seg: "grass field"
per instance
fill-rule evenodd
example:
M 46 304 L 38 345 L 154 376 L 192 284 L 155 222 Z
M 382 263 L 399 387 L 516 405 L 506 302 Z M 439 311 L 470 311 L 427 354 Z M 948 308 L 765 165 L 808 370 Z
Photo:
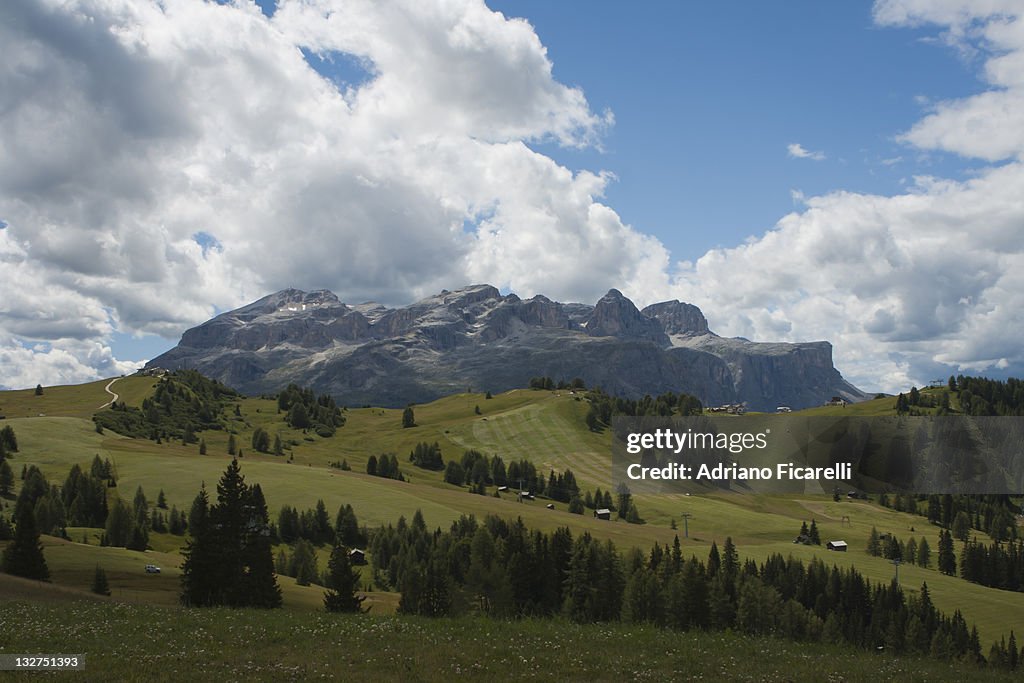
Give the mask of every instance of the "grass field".
M 569 514 L 561 502 L 549 511 L 541 500 L 519 503 L 511 493 L 499 498 L 469 494 L 466 490 L 443 483 L 441 473 L 417 469 L 407 462 L 407 454 L 419 441 L 439 442 L 446 460 L 472 448 L 510 460 L 526 458 L 543 470 L 572 468 L 583 488 L 610 487 L 610 435 L 587 431 L 583 420 L 588 404 L 567 392 L 516 390 L 487 399 L 481 394 L 458 394 L 415 408 L 417 427 L 402 429 L 400 410 L 368 408 L 346 410 L 347 424 L 328 440 L 287 428 L 271 400 L 245 399 L 239 402 L 241 416 L 230 423 L 243 450 L 242 471 L 248 481 L 261 483 L 273 519 L 283 503 L 306 509 L 322 497 L 332 517 L 341 504 L 352 504 L 362 524 L 373 527 L 422 511 L 430 528 L 445 527 L 462 514 L 520 516 L 528 526 L 548 530 L 563 526 L 612 540 L 622 549 L 670 543 L 678 533 L 686 553 L 705 557 L 711 543 L 732 536 L 742 555 L 761 560 L 775 552 L 807 559 L 817 556 L 842 566 L 855 566 L 871 580 L 890 581 L 894 566 L 864 552 L 872 526 L 903 538 L 927 536 L 935 558 L 938 531 L 922 518 L 863 502 L 833 502 L 830 496 L 752 495 L 734 493 L 637 495 L 637 505 L 647 524 L 635 525 Z M 0 392 L 0 402 L 18 436 L 22 451 L 11 460 L 17 472 L 24 463 L 37 464 L 54 483 L 62 483 L 72 463 L 88 464 L 95 453 L 114 462 L 119 485 L 115 494 L 130 499 L 141 485 L 152 502 L 162 488 L 169 503 L 187 511 L 202 481 L 211 491 L 229 461 L 226 432 L 203 431 L 209 455 L 199 456 L 197 447 L 124 438 L 113 433 L 97 434 L 87 417 L 108 399 L 103 381 L 75 387 L 48 387 L 41 398 L 30 392 Z M 900 567 L 901 583 L 914 591 L 926 580 L 936 605 L 949 613 L 959 608 L 969 621 L 977 624 L 985 643 L 1012 630 L 1024 634 L 1024 594 L 989 589 L 906 563 Z M 172 605 L 175 592 L 135 574 L 145 563 L 128 551 L 54 542 L 46 548 L 58 584 L 88 587 L 98 552 L 110 552 L 112 586 L 124 578 L 123 590 L 140 592 L 139 600 Z M 850 552 L 838 553 L 792 544 L 802 521 L 816 520 L 823 540 L 842 539 L 850 543 Z M 296 443 L 285 457 L 257 454 L 248 447 L 253 430 L 259 426 Z M 363 474 L 369 455 L 396 452 L 408 483 Z M 153 386 L 153 378 L 127 377 L 112 386 L 130 404 L 139 404 Z M 154 535 L 152 543 L 169 580 L 176 565 L 178 537 Z M 286 606 L 318 608 L 320 597 L 293 585 L 282 579 Z M 894 399 L 888 397 L 845 408 L 819 408 L 808 412 L 849 410 L 868 415 L 891 411 Z M 385 612 L 398 599 L 391 594 L 378 597 Z M 680 514 L 689 512 L 689 538 L 684 538 Z M 330 468 L 328 462 L 347 460 L 353 471 Z M 42 399 L 48 401 L 46 411 L 32 411 Z
M 6 602 L 0 605 L 0 650 L 11 653 L 83 653 L 86 670 L 75 673 L 75 681 L 105 681 L 251 680 L 262 681 L 327 679 L 381 681 L 518 680 L 601 681 L 881 681 L 1016 680 L 1009 674 L 919 658 L 898 658 L 840 647 L 720 633 L 679 632 L 611 624 L 581 626 L 555 620 L 506 622 L 470 618 L 430 620 L 421 618 L 219 609 L 195 610 L 85 600 L 70 603 Z

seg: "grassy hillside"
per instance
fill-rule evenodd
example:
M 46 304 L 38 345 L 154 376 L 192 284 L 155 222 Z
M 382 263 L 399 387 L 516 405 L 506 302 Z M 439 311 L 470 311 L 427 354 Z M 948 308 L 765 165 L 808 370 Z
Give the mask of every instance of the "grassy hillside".
M 481 394 L 458 394 L 415 408 L 417 427 L 402 429 L 402 410 L 367 408 L 346 410 L 347 423 L 334 437 L 324 438 L 287 427 L 273 400 L 249 398 L 238 401 L 240 415 L 228 418 L 243 453 L 242 468 L 247 481 L 261 483 L 273 519 L 285 503 L 305 510 L 323 498 L 332 517 L 341 504 L 351 503 L 363 524 L 373 527 L 422 510 L 429 527 L 446 526 L 463 514 L 521 516 L 528 526 L 548 530 L 563 526 L 612 540 L 621 548 L 670 543 L 678 533 L 686 555 L 706 556 L 711 543 L 732 535 L 742 555 L 761 560 L 775 552 L 807 559 L 816 556 L 843 566 L 854 565 L 871 580 L 890 581 L 894 566 L 864 552 L 872 526 L 903 538 L 926 536 L 935 554 L 938 530 L 922 518 L 863 502 L 833 502 L 830 497 L 715 494 L 640 495 L 636 502 L 647 524 L 635 525 L 569 514 L 561 503 L 549 511 L 542 500 L 519 503 L 509 493 L 500 498 L 468 494 L 468 490 L 443 483 L 441 473 L 414 468 L 406 458 L 418 441 L 439 442 L 446 461 L 470 447 L 509 460 L 528 458 L 543 470 L 572 468 L 584 489 L 610 486 L 610 435 L 588 431 L 583 420 L 588 403 L 567 391 L 516 390 L 487 399 Z M 55 483 L 61 483 L 72 463 L 87 464 L 95 453 L 114 462 L 119 487 L 113 493 L 129 500 L 140 485 L 152 501 L 162 488 L 169 503 L 187 510 L 202 481 L 211 490 L 229 461 L 226 431 L 203 431 L 209 455 L 199 456 L 197 446 L 125 438 L 113 433 L 97 434 L 88 417 L 110 397 L 104 391 L 107 381 L 72 387 L 48 387 L 41 398 L 31 392 L 0 392 L 0 402 L 18 436 L 21 451 L 11 460 L 16 472 L 26 463 L 37 464 Z M 968 620 L 977 624 L 985 643 L 1013 629 L 1024 633 L 1024 594 L 994 590 L 911 565 L 902 565 L 899 576 L 906 589 L 915 590 L 926 580 L 936 606 L 949 613 L 959 608 Z M 175 588 L 136 575 L 146 562 L 130 551 L 53 542 L 46 550 L 60 585 L 88 586 L 98 552 L 110 552 L 111 585 L 139 593 L 142 600 L 171 605 Z M 823 540 L 844 539 L 851 545 L 848 554 L 792 544 L 802 521 L 816 520 Z M 364 474 L 368 456 L 396 452 L 408 482 L 399 482 Z M 291 445 L 283 457 L 256 453 L 249 445 L 254 430 L 262 427 Z M 112 385 L 130 405 L 139 404 L 155 384 L 153 378 L 128 377 Z M 862 414 L 892 414 L 895 399 L 884 398 L 845 408 L 816 408 L 806 413 L 846 410 Z M 171 579 L 180 537 L 154 535 L 152 546 L 168 552 L 158 560 Z M 293 592 L 285 593 L 285 606 L 319 608 L 319 597 L 308 598 L 310 589 Z M 346 459 L 353 471 L 340 471 L 327 463 Z M 689 512 L 689 538 L 684 538 L 680 514 Z M 380 596 L 383 605 L 396 598 Z
M 0 605 L 0 649 L 10 652 L 38 651 L 85 654 L 86 667 L 74 677 L 81 681 L 138 680 L 308 680 L 313 679 L 430 681 L 539 679 L 580 681 L 645 680 L 793 681 L 800 680 L 876 681 L 881 680 L 934 681 L 963 679 L 1001 681 L 1015 680 L 1010 674 L 919 658 L 898 658 L 818 644 L 800 644 L 769 638 L 693 632 L 683 634 L 645 627 L 628 627 L 616 624 L 581 626 L 558 621 L 404 618 L 220 609 L 188 610 L 152 606 L 83 602 L 56 605 L 18 602 Z

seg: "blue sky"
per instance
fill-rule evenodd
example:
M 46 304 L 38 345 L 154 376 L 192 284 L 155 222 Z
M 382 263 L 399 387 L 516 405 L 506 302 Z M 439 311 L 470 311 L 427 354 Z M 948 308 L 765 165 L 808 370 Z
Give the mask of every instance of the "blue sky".
M 935 36 L 934 29 L 889 29 L 873 26 L 870 3 L 780 2 L 711 2 L 588 3 L 585 11 L 573 2 L 516 1 L 489 3 L 494 9 L 530 20 L 548 49 L 558 80 L 583 87 L 594 109 L 611 108 L 616 122 L 604 141 L 605 152 L 590 150 L 577 154 L 554 145 L 541 146 L 544 152 L 572 167 L 607 168 L 619 177 L 609 188 L 607 198 L 627 222 L 662 239 L 677 260 L 696 259 L 715 246 L 733 246 L 770 228 L 794 207 L 791 189 L 814 195 L 838 189 L 888 194 L 901 192 L 903 180 L 916 173 L 961 176 L 969 167 L 938 153 L 924 158 L 893 139 L 921 117 L 919 97 L 940 100 L 963 96 L 978 88 L 974 68 L 950 50 L 924 40 Z M 827 157 L 819 162 L 788 157 L 786 145 L 796 142 Z
M 553 143 L 532 143 L 532 147 L 572 169 L 608 169 L 618 178 L 608 186 L 606 199 L 629 224 L 662 240 L 676 260 L 693 260 L 715 247 L 733 246 L 766 231 L 794 207 L 793 190 L 812 196 L 836 190 L 888 194 L 900 193 L 913 174 L 966 178 L 974 165 L 942 153 L 923 154 L 894 139 L 919 119 L 927 103 L 965 96 L 978 89 L 977 63 L 938 43 L 934 27 L 890 29 L 874 26 L 869 2 L 829 3 L 799 1 L 780 3 L 734 2 L 551 2 L 543 0 L 491 0 L 487 5 L 509 17 L 524 17 L 536 30 L 553 63 L 555 79 L 582 88 L 595 111 L 611 110 L 616 121 L 603 135 L 600 148 L 577 149 Z M 358 85 L 371 78 L 355 59 L 336 54 L 326 59 L 306 50 L 309 65 L 341 85 Z M 825 160 L 796 159 L 786 153 L 792 142 L 825 155 Z M 273 14 L 274 0 L 259 1 L 265 12 Z
M 0 308 L 0 384 L 29 386 L 117 374 L 173 346 L 184 329 L 280 288 L 332 289 L 344 300 L 404 304 L 442 289 L 485 281 L 521 295 L 590 302 L 614 286 L 641 305 L 675 297 L 700 305 L 717 333 L 760 340 L 831 340 L 838 369 L 865 388 L 895 389 L 953 372 L 1020 374 L 1024 369 L 1024 295 L 1020 189 L 1024 178 L 1024 21 L 1018 1 L 936 1 L 738 3 L 426 0 L 386 3 L 332 0 L 221 3 L 81 0 L 78 11 L 25 0 L 0 10 L 0 37 L 9 53 L 0 72 L 0 232 L 0 279 L 17 283 Z

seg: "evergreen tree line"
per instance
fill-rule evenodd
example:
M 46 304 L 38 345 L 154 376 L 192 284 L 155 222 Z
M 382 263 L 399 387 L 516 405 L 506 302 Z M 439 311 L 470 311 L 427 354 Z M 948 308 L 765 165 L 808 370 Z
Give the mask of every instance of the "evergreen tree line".
M 1011 496 L 1003 494 L 933 494 L 929 495 L 907 494 L 883 494 L 879 496 L 879 504 L 900 511 L 926 516 L 930 522 L 951 530 L 957 540 L 966 541 L 972 528 L 984 532 L 994 541 L 1016 540 L 1021 534 L 1016 523 L 1016 515 L 1021 512 L 1021 507 L 1013 501 Z
M 586 388 L 585 381 L 581 378 L 577 377 L 569 381 L 561 379 L 556 383 L 550 376 L 538 376 L 530 378 L 528 386 L 532 389 L 545 390 L 582 390 Z
M 996 415 L 1001 416 L 1017 416 L 1024 415 L 1024 380 L 1013 378 L 999 380 L 959 375 L 955 378 L 951 376 L 947 385 L 950 390 L 958 393 L 962 412 L 967 415 L 980 416 Z
M 654 398 L 647 394 L 639 400 L 610 396 L 598 388 L 594 388 L 589 395 L 590 405 L 585 420 L 590 431 L 596 431 L 611 424 L 612 417 L 619 416 L 641 417 L 646 416 L 658 416 L 665 417 L 674 415 L 683 416 L 702 415 L 703 406 L 700 400 L 690 394 L 667 392 Z
M 866 549 L 867 553 L 872 556 L 909 563 L 926 568 L 931 568 L 931 548 L 926 537 L 922 536 L 920 541 L 912 537 L 906 542 L 889 533 L 880 534 L 874 526 L 870 534 Z M 944 566 L 948 566 L 948 561 L 944 559 Z M 940 532 L 940 543 L 943 536 Z
M 13 453 L 18 452 L 18 447 L 17 438 L 13 429 L 9 424 L 0 431 L 0 497 L 7 497 L 12 494 L 15 482 L 14 472 L 9 460 Z
M 340 505 L 332 526 L 324 501 L 319 499 L 315 508 L 300 512 L 286 503 L 280 510 L 276 527 L 271 526 L 271 537 L 274 542 L 289 544 L 304 540 L 315 546 L 333 542 L 336 537 L 340 538 L 341 542 L 351 548 L 366 546 L 366 532 L 360 529 L 356 515 L 350 504 Z
M 345 424 L 346 419 L 332 397 L 326 393 L 315 397 L 313 389 L 300 387 L 295 384 L 291 384 L 276 396 L 278 413 L 284 413 L 286 423 L 293 428 L 305 430 L 311 429 L 320 436 L 326 438 L 334 435 L 337 429 Z
M 923 654 L 938 658 L 983 661 L 977 629 L 969 627 L 959 611 L 948 617 L 933 606 L 926 583 L 917 595 L 906 593 L 895 583 L 872 584 L 853 568 L 828 567 L 818 558 L 809 563 L 775 554 L 760 566 L 750 559 L 741 565 L 732 539 L 727 539 L 722 554 L 714 543 L 706 561 L 683 557 L 678 537 L 672 546 L 655 546 L 648 555 L 634 548 L 622 557 L 611 541 L 598 541 L 587 533 L 574 537 L 567 527 L 549 533 L 527 529 L 521 519 L 511 523 L 489 515 L 481 523 L 471 516 L 463 516 L 446 531 L 429 531 L 419 511 L 409 523 L 405 518 L 374 531 L 370 544 L 373 576 L 377 584 L 401 591 L 400 613 L 437 616 L 476 612 L 498 617 L 562 615 L 578 622 L 625 621 L 678 629 L 738 630 L 750 634 L 771 634 L 796 640 L 847 643 L 864 648 Z
M 173 439 L 181 440 L 183 444 L 199 443 L 197 433 L 210 429 L 225 429 L 224 409 L 233 401 L 239 399 L 239 393 L 215 380 L 211 380 L 192 370 L 178 370 L 158 380 L 153 395 L 143 400 L 141 409 L 128 406 L 122 401 L 96 413 L 93 418 L 98 430 L 109 429 L 123 435 L 135 438 L 147 438 L 160 443 Z
M 1024 539 L 1015 542 L 985 544 L 977 541 L 966 542 L 960 556 L 960 575 L 963 579 L 989 587 L 1017 591 L 1024 591 Z
M 366 470 L 367 474 L 401 481 L 405 481 L 404 475 L 401 471 L 397 457 L 394 453 L 377 456 L 371 455 L 367 461 Z

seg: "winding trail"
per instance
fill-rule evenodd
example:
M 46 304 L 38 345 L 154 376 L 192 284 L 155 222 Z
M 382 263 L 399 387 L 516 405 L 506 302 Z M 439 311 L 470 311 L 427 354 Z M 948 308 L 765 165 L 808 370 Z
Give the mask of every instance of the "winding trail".
M 104 404 L 99 407 L 99 410 L 110 406 L 119 399 L 119 395 L 111 390 L 111 386 L 117 381 L 122 378 L 118 377 L 111 380 L 105 387 L 105 391 L 112 396 L 111 400 Z

